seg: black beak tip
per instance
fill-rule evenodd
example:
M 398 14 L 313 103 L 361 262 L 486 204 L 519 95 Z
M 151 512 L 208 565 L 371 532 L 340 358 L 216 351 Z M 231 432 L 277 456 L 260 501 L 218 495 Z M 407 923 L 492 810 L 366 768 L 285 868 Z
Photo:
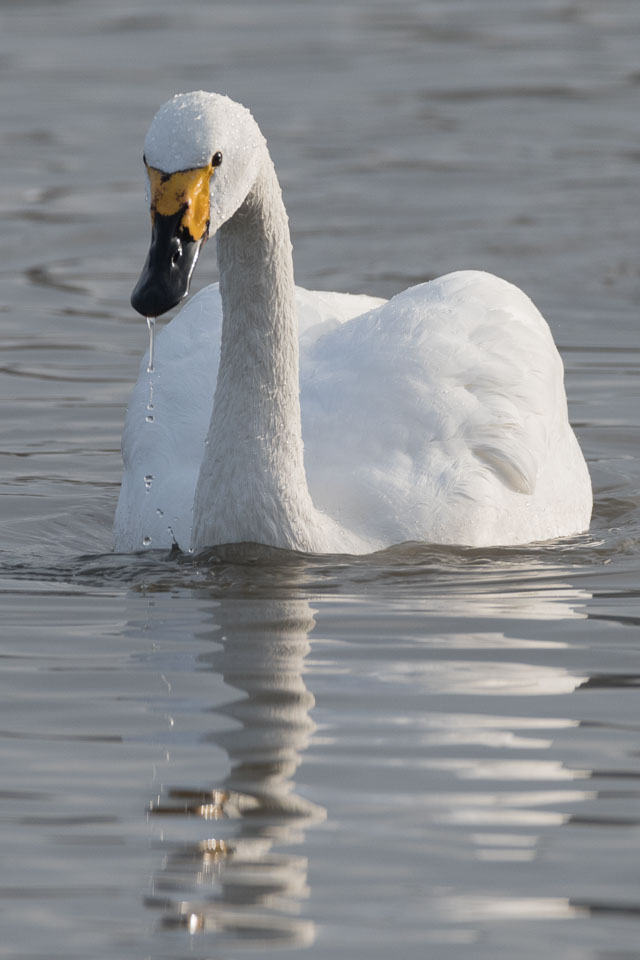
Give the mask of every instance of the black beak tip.
M 187 295 L 188 289 L 168 290 L 160 279 L 148 275 L 145 269 L 131 295 L 130 301 L 132 307 L 143 317 L 158 317 L 174 307 Z
M 180 221 L 183 211 L 179 211 L 175 215 L 167 216 L 156 213 L 153 222 L 151 246 L 141 274 L 131 296 L 131 306 L 144 317 L 158 317 L 174 307 L 187 296 L 193 271 L 204 239 L 194 240 L 181 233 Z

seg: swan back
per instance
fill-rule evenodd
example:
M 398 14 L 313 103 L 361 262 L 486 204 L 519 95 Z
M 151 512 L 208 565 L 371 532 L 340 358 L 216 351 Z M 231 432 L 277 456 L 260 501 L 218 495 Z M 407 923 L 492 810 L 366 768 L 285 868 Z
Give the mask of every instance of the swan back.
M 474 545 L 516 544 L 571 534 L 587 528 L 592 504 L 588 470 L 568 421 L 562 363 L 545 320 L 524 292 L 506 281 L 478 271 L 462 271 L 408 289 L 380 307 L 322 337 L 301 355 L 302 415 L 307 476 L 314 504 L 369 542 L 371 549 L 407 540 Z

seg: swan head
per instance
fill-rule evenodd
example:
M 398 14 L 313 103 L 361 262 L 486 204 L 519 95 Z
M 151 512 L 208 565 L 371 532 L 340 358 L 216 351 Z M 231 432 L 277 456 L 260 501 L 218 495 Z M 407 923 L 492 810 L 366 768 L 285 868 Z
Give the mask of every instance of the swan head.
M 174 96 L 157 111 L 145 140 L 144 161 L 147 175 L 152 227 L 151 245 L 142 272 L 131 297 L 132 307 L 145 316 L 158 316 L 175 306 L 187 295 L 192 274 L 204 241 L 236 213 L 251 189 L 267 153 L 266 143 L 254 119 L 246 108 L 224 96 L 199 91 Z

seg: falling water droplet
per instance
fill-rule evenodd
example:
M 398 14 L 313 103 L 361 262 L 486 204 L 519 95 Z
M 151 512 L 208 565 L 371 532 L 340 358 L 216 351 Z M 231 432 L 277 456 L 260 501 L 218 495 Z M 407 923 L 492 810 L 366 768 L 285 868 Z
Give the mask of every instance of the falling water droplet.
M 146 422 L 150 423 L 154 422 L 154 415 L 151 411 L 155 410 L 154 409 L 153 396 L 153 381 L 149 378 L 149 394 L 148 401 L 146 407 L 147 410 L 150 411 L 145 418 Z M 149 367 L 147 372 L 151 372 Z
M 142 541 L 144 546 L 148 546 L 152 543 L 152 538 L 149 536 L 145 536 Z
M 149 492 L 150 489 L 154 478 L 153 475 L 149 474 L 144 476 L 145 492 Z
M 146 320 L 149 332 L 149 358 L 147 372 L 151 373 L 154 372 L 154 344 L 155 322 L 155 318 L 147 317 Z
M 156 512 L 159 517 L 163 517 L 164 515 L 164 513 L 162 509 L 157 507 Z

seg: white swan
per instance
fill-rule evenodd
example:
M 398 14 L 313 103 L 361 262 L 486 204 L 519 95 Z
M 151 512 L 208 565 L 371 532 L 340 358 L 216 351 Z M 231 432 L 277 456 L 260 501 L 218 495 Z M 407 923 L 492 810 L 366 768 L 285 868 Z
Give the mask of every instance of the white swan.
M 278 182 L 263 136 L 248 110 L 225 97 L 197 91 L 175 97 L 158 110 L 144 143 L 153 223 L 150 254 L 131 301 L 142 314 L 158 316 L 185 296 L 201 243 L 216 232 L 220 282 L 201 291 L 157 337 L 154 373 L 148 373 L 146 357 L 127 412 L 122 444 L 124 473 L 114 526 L 115 550 L 126 552 L 178 544 L 185 550 L 245 540 L 303 551 L 364 553 L 408 540 L 476 546 L 512 545 L 576 534 L 588 528 L 593 500 L 587 467 L 568 420 L 562 363 L 545 320 L 524 293 L 504 280 L 476 271 L 458 272 L 409 289 L 390 300 L 304 291 L 294 286 L 289 228 Z

